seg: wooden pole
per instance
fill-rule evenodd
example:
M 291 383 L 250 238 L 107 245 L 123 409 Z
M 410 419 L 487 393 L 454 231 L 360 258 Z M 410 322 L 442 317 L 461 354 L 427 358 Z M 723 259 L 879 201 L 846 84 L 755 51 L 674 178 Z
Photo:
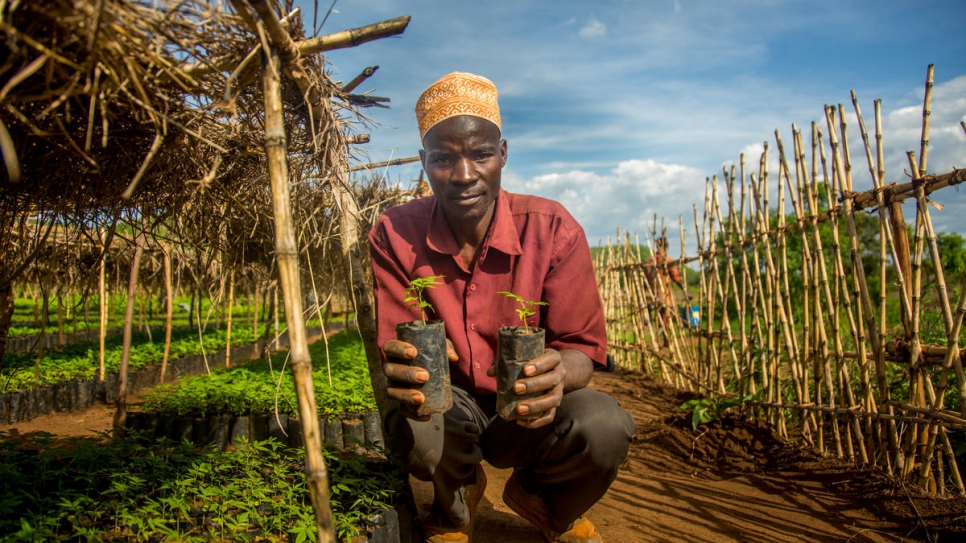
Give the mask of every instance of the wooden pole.
M 108 302 L 105 285 L 106 265 L 106 260 L 108 253 L 106 246 L 99 262 L 99 378 L 102 382 L 105 377 L 105 346 L 108 318 Z M 106 238 L 105 233 L 102 232 L 102 243 Z
M 848 195 L 852 193 L 852 188 L 846 140 L 844 133 L 844 121 L 840 116 L 845 112 L 839 112 L 843 132 L 841 153 L 835 123 L 836 108 L 827 106 L 826 113 L 833 163 L 833 175 L 838 175 L 840 196 L 843 202 L 844 212 L 850 240 L 850 250 L 857 303 L 855 308 L 859 322 L 865 320 L 865 326 L 858 325 L 854 328 L 858 334 L 856 344 L 864 354 L 865 338 L 869 338 L 874 353 L 878 353 L 881 347 L 875 324 L 875 319 L 867 289 L 864 266 L 861 259 L 857 233 L 854 218 L 854 206 Z M 888 420 L 885 429 L 893 468 L 897 465 L 899 451 L 897 431 L 894 422 Z M 878 393 L 880 403 L 890 399 L 891 395 L 886 376 L 886 370 L 883 364 L 876 364 L 876 374 L 879 387 Z M 892 415 L 892 408 L 887 406 L 888 415 Z M 866 318 L 862 317 L 863 312 Z
M 282 107 L 280 63 L 277 51 L 272 47 L 266 54 L 266 62 L 263 68 L 263 86 L 265 106 L 265 144 L 272 195 L 275 235 L 276 260 L 286 309 L 285 314 L 288 331 L 290 364 L 295 384 L 306 452 L 306 480 L 316 518 L 317 542 L 334 543 L 336 539 L 328 495 L 328 476 L 322 450 L 311 365 L 304 322 L 302 317 L 298 254 L 291 212 L 286 137 Z
M 15 307 L 15 295 L 12 282 L 7 282 L 0 285 L 0 370 L 3 369 L 4 354 L 8 340 L 9 329 L 11 325 Z
M 231 336 L 233 313 L 234 301 L 235 269 L 232 267 L 229 277 L 229 291 L 227 307 L 226 324 L 226 336 L 225 359 L 225 367 L 230 367 L 231 357 Z
M 299 54 L 303 56 L 337 49 L 350 48 L 366 42 L 403 33 L 411 20 L 411 16 L 406 15 L 400 17 L 352 29 L 342 31 L 329 35 L 299 41 L 295 44 Z M 226 71 L 235 67 L 241 59 L 229 58 L 218 62 L 202 62 L 186 64 L 180 67 L 180 71 L 190 76 L 202 75 L 219 71 Z
M 140 261 L 144 252 L 147 224 L 145 220 L 142 224 L 142 230 L 135 242 L 135 249 L 130 268 L 126 308 L 123 333 L 122 353 L 118 375 L 118 390 L 115 405 L 116 409 L 113 419 L 113 426 L 115 433 L 115 437 L 124 437 L 125 433 L 124 427 L 126 420 L 126 407 L 129 363 L 131 346 L 135 300 L 137 289 Z
M 165 288 L 166 309 L 164 350 L 160 373 L 160 382 L 164 383 L 166 376 L 167 363 L 169 359 L 171 342 L 173 310 L 173 295 L 171 265 L 170 251 L 162 246 L 164 274 Z

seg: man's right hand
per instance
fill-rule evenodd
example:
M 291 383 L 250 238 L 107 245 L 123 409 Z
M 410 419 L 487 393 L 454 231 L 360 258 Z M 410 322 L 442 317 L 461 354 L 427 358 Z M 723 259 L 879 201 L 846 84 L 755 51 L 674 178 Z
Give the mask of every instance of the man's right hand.
M 411 361 L 417 357 L 417 348 L 411 344 L 394 339 L 390 339 L 383 346 L 383 351 L 387 357 L 383 367 L 384 372 L 389 380 L 387 391 L 389 397 L 399 402 L 401 412 L 406 416 L 413 419 L 424 421 L 429 420 L 430 416 L 417 416 L 416 411 L 425 401 L 425 395 L 416 388 L 429 380 L 430 376 L 426 369 L 411 365 Z M 447 355 L 450 362 L 459 360 L 451 343 L 447 338 Z

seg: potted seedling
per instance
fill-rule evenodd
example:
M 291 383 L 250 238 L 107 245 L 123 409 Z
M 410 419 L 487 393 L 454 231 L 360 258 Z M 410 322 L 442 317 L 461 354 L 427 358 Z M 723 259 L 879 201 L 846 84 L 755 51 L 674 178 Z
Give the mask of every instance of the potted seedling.
M 514 392 L 513 386 L 522 375 L 524 366 L 531 360 L 545 352 L 545 334 L 544 329 L 528 325 L 528 319 L 536 314 L 535 306 L 546 306 L 547 302 L 527 300 L 511 292 L 502 291 L 498 293 L 515 301 L 519 305 L 515 310 L 523 326 L 505 326 L 500 328 L 498 339 L 497 374 L 497 398 L 496 411 L 505 420 L 515 420 L 523 418 L 516 412 L 520 401 L 539 396 L 539 393 L 519 395 Z
M 435 309 L 424 297 L 424 290 L 434 288 L 442 283 L 443 276 L 432 276 L 412 279 L 403 301 L 409 304 L 412 310 L 419 313 L 420 319 L 396 325 L 396 336 L 398 340 L 411 344 L 417 349 L 417 356 L 410 364 L 426 369 L 430 376 L 429 381 L 417 387 L 424 395 L 426 401 L 415 410 L 417 415 L 422 416 L 449 411 L 452 405 L 449 365 L 444 324 L 442 320 L 427 320 L 426 313 Z

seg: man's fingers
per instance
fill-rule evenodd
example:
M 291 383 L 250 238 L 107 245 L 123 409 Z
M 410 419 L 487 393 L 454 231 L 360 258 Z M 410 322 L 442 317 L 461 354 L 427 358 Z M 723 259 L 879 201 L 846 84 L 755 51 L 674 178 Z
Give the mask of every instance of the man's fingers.
M 559 406 L 562 400 L 562 388 L 555 388 L 549 393 L 542 396 L 521 401 L 517 408 L 518 414 L 531 418 L 554 409 Z
M 555 417 L 555 407 L 537 417 L 531 418 L 525 418 L 517 419 L 517 424 L 520 426 L 531 429 L 539 428 L 552 423 Z
M 427 370 L 421 367 L 392 363 L 385 363 L 383 366 L 384 373 L 389 379 L 403 383 L 416 384 L 421 384 L 427 382 L 430 376 Z
M 387 357 L 392 357 L 410 360 L 415 359 L 417 352 L 416 348 L 411 344 L 395 339 L 389 339 L 383 346 L 383 350 Z
M 528 377 L 538 375 L 549 372 L 561 365 L 561 359 L 558 351 L 551 349 L 546 349 L 544 353 L 528 362 L 524 367 L 523 374 Z
M 513 390 L 517 394 L 522 395 L 530 393 L 538 393 L 552 390 L 563 382 L 566 375 L 563 366 L 559 366 L 558 370 L 546 373 L 540 374 L 534 377 L 530 377 L 519 379 L 515 382 Z
M 413 389 L 389 387 L 386 389 L 389 397 L 404 404 L 416 406 L 422 405 L 425 401 L 425 397 L 422 392 Z
M 447 357 L 449 362 L 457 362 L 459 359 L 458 355 L 456 352 L 452 342 L 449 338 L 446 339 L 447 351 Z

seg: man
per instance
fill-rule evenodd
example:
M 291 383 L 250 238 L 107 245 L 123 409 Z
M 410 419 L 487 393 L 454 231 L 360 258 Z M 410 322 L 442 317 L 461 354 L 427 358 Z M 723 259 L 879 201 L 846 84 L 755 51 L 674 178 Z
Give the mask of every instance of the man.
M 369 235 L 378 321 L 378 340 L 387 359 L 383 369 L 390 382 L 387 394 L 399 403 L 384 423 L 393 443 L 403 443 L 406 450 L 393 451 L 416 478 L 433 482 L 435 497 L 430 515 L 422 522 L 427 543 L 471 541 L 475 509 L 487 485 L 482 460 L 498 468 L 514 468 L 502 498 L 511 509 L 538 527 L 549 542 L 582 543 L 602 541 L 591 522 L 582 516 L 607 491 L 627 453 L 635 423 L 610 397 L 587 387 L 594 365 L 606 363 L 604 318 L 587 242 L 582 229 L 559 204 L 541 198 L 507 193 L 501 189 L 501 171 L 507 159 L 495 86 L 485 78 L 456 71 L 433 84 L 420 97 L 415 108 L 423 146 L 420 157 L 434 195 L 389 209 L 376 223 Z M 438 319 L 445 321 L 453 391 L 453 408 L 422 421 L 413 413 L 426 398 L 415 387 L 429 379 L 426 371 L 407 364 L 416 354 L 415 346 L 395 340 L 394 325 L 417 318 L 403 299 L 411 278 L 442 275 L 444 284 L 424 292 Z M 518 324 L 514 301 L 497 293 L 506 290 L 529 300 L 544 301 L 532 321 L 546 330 L 546 351 L 528 363 L 513 390 L 539 394 L 520 403 L 517 409 L 523 420 L 509 422 L 495 415 L 495 360 L 499 327 Z
M 645 278 L 647 282 L 660 318 L 660 333 L 664 346 L 668 346 L 670 333 L 668 329 L 669 319 L 674 313 L 675 303 L 672 288 L 672 282 L 687 295 L 687 291 L 677 264 L 667 256 L 667 238 L 663 236 L 655 239 L 655 252 L 645 263 Z

